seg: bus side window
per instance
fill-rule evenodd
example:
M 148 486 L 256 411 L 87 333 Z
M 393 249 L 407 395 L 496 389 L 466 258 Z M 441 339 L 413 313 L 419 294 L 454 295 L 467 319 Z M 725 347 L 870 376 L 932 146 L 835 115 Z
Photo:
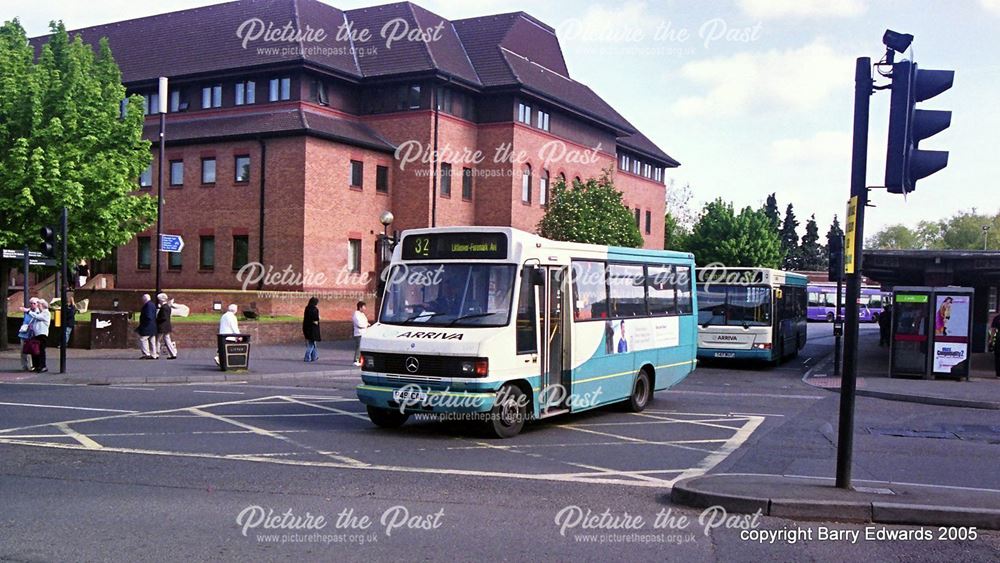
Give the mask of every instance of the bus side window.
M 525 267 L 522 273 L 518 298 L 516 324 L 516 354 L 537 353 L 536 325 L 538 317 L 536 313 L 535 292 L 535 287 L 531 282 L 531 268 Z
M 691 280 L 692 280 L 690 266 L 675 266 L 675 274 L 674 279 L 677 302 L 677 315 L 693 315 Z

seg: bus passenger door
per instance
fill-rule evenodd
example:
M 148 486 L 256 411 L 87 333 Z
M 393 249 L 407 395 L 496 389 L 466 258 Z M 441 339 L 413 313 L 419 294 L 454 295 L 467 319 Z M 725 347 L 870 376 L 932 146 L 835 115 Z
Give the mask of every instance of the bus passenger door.
M 568 363 L 569 333 L 566 329 L 567 317 L 566 299 L 568 295 L 565 285 L 568 281 L 567 266 L 546 266 L 546 281 L 540 302 L 542 315 L 540 325 L 542 329 L 542 375 L 540 396 L 545 401 L 539 404 L 542 413 L 565 409 L 566 399 L 570 389 L 569 382 L 563 380 Z

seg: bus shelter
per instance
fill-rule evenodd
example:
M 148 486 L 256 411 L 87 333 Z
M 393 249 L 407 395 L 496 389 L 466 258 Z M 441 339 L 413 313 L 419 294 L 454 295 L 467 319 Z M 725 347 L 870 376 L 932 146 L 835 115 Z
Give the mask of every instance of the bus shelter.
M 890 377 L 903 376 L 915 376 L 927 379 L 942 377 L 968 379 L 970 374 L 972 321 L 974 290 L 970 288 L 953 287 L 899 286 L 893 292 L 894 311 L 892 327 L 890 358 Z

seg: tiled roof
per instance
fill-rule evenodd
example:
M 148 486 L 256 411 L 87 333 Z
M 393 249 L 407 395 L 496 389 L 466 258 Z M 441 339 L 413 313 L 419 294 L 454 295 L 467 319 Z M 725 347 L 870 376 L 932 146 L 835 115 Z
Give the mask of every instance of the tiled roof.
M 617 139 L 618 144 L 662 161 L 669 167 L 677 167 L 681 164 L 659 148 L 659 147 L 640 132 L 634 134 L 626 137 L 621 137 Z
M 424 73 L 439 73 L 484 91 L 522 91 L 583 116 L 626 137 L 621 142 L 654 158 L 675 163 L 589 87 L 571 79 L 554 29 L 523 12 L 517 12 L 450 21 L 408 1 L 344 11 L 315 0 L 241 0 L 71 31 L 95 46 L 100 38 L 107 37 L 126 84 L 149 82 L 164 74 L 179 78 L 282 64 L 303 64 L 325 69 L 353 81 L 399 79 Z M 251 36 L 269 25 L 278 30 L 287 25 L 301 33 L 324 31 L 323 41 L 292 38 L 279 42 Z M 434 41 L 398 40 L 387 46 L 383 32 L 436 29 Z M 45 43 L 48 36 L 31 39 L 36 48 Z M 362 31 L 370 35 L 366 42 L 357 37 Z M 354 35 L 344 34 L 346 23 Z
M 227 139 L 252 137 L 257 135 L 308 134 L 382 151 L 391 152 L 395 150 L 394 146 L 365 124 L 326 114 L 292 108 L 282 110 L 253 113 L 240 112 L 209 117 L 201 116 L 192 116 L 188 119 L 169 116 L 167 124 L 167 144 L 174 142 L 206 142 Z M 158 136 L 158 123 L 150 122 L 144 126 L 144 137 L 154 141 Z

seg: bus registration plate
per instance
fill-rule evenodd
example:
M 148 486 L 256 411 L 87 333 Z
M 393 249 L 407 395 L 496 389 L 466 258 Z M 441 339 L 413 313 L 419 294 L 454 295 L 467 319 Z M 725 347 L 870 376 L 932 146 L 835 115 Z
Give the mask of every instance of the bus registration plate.
M 426 392 L 415 389 L 404 387 L 393 391 L 393 399 L 398 402 L 423 403 L 427 401 L 428 397 Z
M 720 358 L 735 358 L 735 353 L 731 352 L 715 352 L 713 357 Z

